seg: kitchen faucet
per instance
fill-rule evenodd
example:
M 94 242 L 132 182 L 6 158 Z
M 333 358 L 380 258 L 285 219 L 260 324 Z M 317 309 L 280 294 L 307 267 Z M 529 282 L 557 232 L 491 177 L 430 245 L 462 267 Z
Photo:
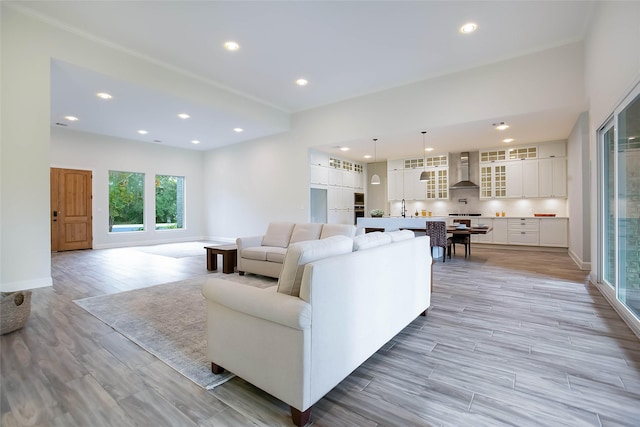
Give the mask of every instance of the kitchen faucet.
M 406 205 L 404 197 L 401 202 L 401 213 L 402 217 L 406 217 Z

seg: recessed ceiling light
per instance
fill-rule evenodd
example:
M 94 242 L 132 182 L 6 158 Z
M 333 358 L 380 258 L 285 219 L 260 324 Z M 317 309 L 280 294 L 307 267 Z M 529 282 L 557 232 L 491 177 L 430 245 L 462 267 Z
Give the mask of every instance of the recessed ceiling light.
M 97 93 L 96 96 L 102 99 L 109 100 L 107 99 L 112 99 L 112 95 L 108 94 L 109 93 L 99 92 L 101 93 Z
M 177 116 L 182 119 L 186 119 L 190 118 L 190 115 L 185 113 L 179 113 Z
M 230 51 L 235 51 L 239 49 L 239 44 L 236 42 L 232 41 L 228 41 L 224 43 L 225 50 L 226 49 Z
M 303 78 L 300 78 L 296 80 L 296 84 L 299 86 L 305 86 L 309 83 L 308 82 L 307 80 Z
M 243 129 L 238 127 L 234 128 L 233 130 L 238 133 L 243 132 Z
M 477 24 L 473 23 L 474 22 L 470 22 L 465 24 L 460 28 L 460 32 L 464 34 L 466 34 L 473 33 L 477 28 Z
M 364 158 L 368 159 L 373 157 L 370 155 L 364 155 Z
M 430 152 L 434 150 L 435 149 L 431 147 L 427 147 L 425 150 L 425 151 Z
M 509 143 L 514 141 L 514 139 L 512 138 L 507 138 L 502 141 L 505 143 Z
M 192 140 L 191 143 L 194 144 L 198 144 L 201 142 L 198 140 Z
M 500 123 L 493 123 L 492 126 L 493 126 L 498 130 L 505 130 L 510 127 L 509 126 L 503 122 L 498 122 Z
M 139 130 L 136 132 L 142 135 L 144 135 L 148 133 L 148 131 L 144 130 Z
M 345 152 L 350 150 L 350 148 L 348 147 L 340 147 L 340 151 L 341 151 Z
M 78 121 L 79 119 L 77 117 L 73 116 L 68 115 L 70 116 L 64 116 L 65 119 L 69 121 Z

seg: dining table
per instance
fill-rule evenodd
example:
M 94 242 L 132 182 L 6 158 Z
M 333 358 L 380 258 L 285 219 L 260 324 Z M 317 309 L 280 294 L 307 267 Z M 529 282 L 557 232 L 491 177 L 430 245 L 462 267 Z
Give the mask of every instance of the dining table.
M 469 236 L 473 234 L 486 234 L 492 231 L 494 227 L 486 226 L 467 227 L 453 226 L 447 226 L 447 233 L 456 236 L 466 235 Z M 471 238 L 465 243 L 468 245 L 469 255 L 471 254 Z M 466 256 L 466 247 L 465 249 L 465 258 Z
M 461 235 L 482 234 L 486 234 L 492 231 L 494 227 L 485 226 L 487 227 L 467 227 L 463 228 L 454 226 L 447 226 L 447 233 Z

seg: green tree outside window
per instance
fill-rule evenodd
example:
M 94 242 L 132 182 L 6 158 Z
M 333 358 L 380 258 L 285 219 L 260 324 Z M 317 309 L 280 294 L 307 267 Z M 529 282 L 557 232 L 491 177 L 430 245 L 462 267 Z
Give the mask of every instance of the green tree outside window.
M 115 171 L 109 171 L 109 232 L 134 231 L 144 231 L 144 174 L 142 173 Z

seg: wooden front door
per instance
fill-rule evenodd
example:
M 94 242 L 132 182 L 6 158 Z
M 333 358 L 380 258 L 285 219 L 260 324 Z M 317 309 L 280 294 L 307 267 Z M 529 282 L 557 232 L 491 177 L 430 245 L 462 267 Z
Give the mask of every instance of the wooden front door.
M 51 251 L 62 251 L 82 249 L 92 249 L 92 171 L 51 168 Z

